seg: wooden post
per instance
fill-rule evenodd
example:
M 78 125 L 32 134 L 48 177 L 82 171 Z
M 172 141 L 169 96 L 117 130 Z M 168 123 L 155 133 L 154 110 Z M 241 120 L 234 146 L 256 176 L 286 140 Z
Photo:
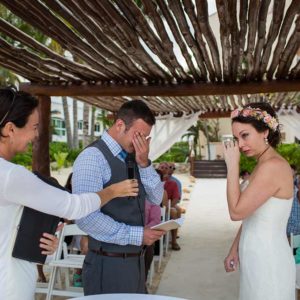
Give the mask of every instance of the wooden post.
M 49 154 L 50 126 L 51 104 L 51 100 L 50 96 L 43 96 L 39 95 L 41 96 L 37 96 L 39 103 L 38 112 L 39 110 L 39 135 L 38 139 L 34 142 L 33 147 L 33 158 L 32 167 L 33 171 L 39 171 L 42 175 L 50 177 L 50 158 Z

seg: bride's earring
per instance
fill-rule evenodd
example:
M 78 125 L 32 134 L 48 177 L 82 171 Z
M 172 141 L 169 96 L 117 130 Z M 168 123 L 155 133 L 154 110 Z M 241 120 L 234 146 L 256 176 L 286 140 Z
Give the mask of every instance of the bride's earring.
M 264 139 L 266 145 L 268 145 L 269 144 L 268 139 L 266 136 Z

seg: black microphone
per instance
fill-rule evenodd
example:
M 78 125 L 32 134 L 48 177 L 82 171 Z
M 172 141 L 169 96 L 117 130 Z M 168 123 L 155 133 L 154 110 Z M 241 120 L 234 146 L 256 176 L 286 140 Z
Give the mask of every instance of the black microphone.
M 127 171 L 128 179 L 134 179 L 136 178 L 135 173 L 135 155 L 131 153 L 128 153 L 126 158 L 125 160 L 127 167 Z
M 126 159 L 125 157 L 125 162 L 127 167 L 127 171 L 128 179 L 137 179 L 136 168 L 135 170 L 136 164 L 135 157 L 135 153 L 128 153 Z M 142 211 L 140 202 L 139 197 L 128 197 L 128 199 L 136 199 L 138 203 L 139 212 L 140 212 L 141 223 L 144 227 L 144 215 Z

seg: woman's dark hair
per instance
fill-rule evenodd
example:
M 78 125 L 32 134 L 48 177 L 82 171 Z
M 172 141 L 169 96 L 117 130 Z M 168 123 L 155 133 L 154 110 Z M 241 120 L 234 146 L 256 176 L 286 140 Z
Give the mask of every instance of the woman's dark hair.
M 29 117 L 32 113 L 38 106 L 38 100 L 28 93 L 15 91 L 13 88 L 0 88 L 0 134 L 2 137 L 1 129 L 9 122 L 13 122 L 19 129 L 25 126 L 27 122 Z
M 147 105 L 141 100 L 132 100 L 123 104 L 120 108 L 117 113 L 117 118 L 115 119 L 119 119 L 123 120 L 127 127 L 130 128 L 133 122 L 138 119 L 141 119 L 146 123 L 152 127 L 155 123 L 155 118 L 153 114 Z
M 271 129 L 263 120 L 259 120 L 254 117 L 250 116 L 244 116 L 241 114 L 233 118 L 232 119 L 232 123 L 237 122 L 241 123 L 250 124 L 255 128 L 257 132 L 263 132 L 269 129 L 269 133 L 267 137 L 268 141 L 268 142 L 273 148 L 277 147 L 281 140 L 281 136 L 279 126 L 277 126 L 276 130 Z M 248 107 L 259 109 L 262 111 L 265 111 L 270 115 L 276 119 L 277 119 L 277 117 L 276 113 L 269 103 L 265 102 L 260 102 L 256 103 L 251 103 L 244 106 L 243 109 L 245 109 Z

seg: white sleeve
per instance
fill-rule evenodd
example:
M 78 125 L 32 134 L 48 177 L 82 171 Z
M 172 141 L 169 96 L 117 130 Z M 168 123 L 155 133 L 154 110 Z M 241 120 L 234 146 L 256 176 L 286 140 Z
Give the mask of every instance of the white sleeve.
M 100 197 L 95 193 L 87 193 L 79 195 L 72 194 L 49 185 L 41 180 L 36 176 L 23 167 L 19 166 L 16 166 L 9 170 L 4 185 L 3 195 L 6 201 L 23 205 L 42 212 L 69 219 L 76 219 L 81 218 L 95 211 L 100 208 Z

